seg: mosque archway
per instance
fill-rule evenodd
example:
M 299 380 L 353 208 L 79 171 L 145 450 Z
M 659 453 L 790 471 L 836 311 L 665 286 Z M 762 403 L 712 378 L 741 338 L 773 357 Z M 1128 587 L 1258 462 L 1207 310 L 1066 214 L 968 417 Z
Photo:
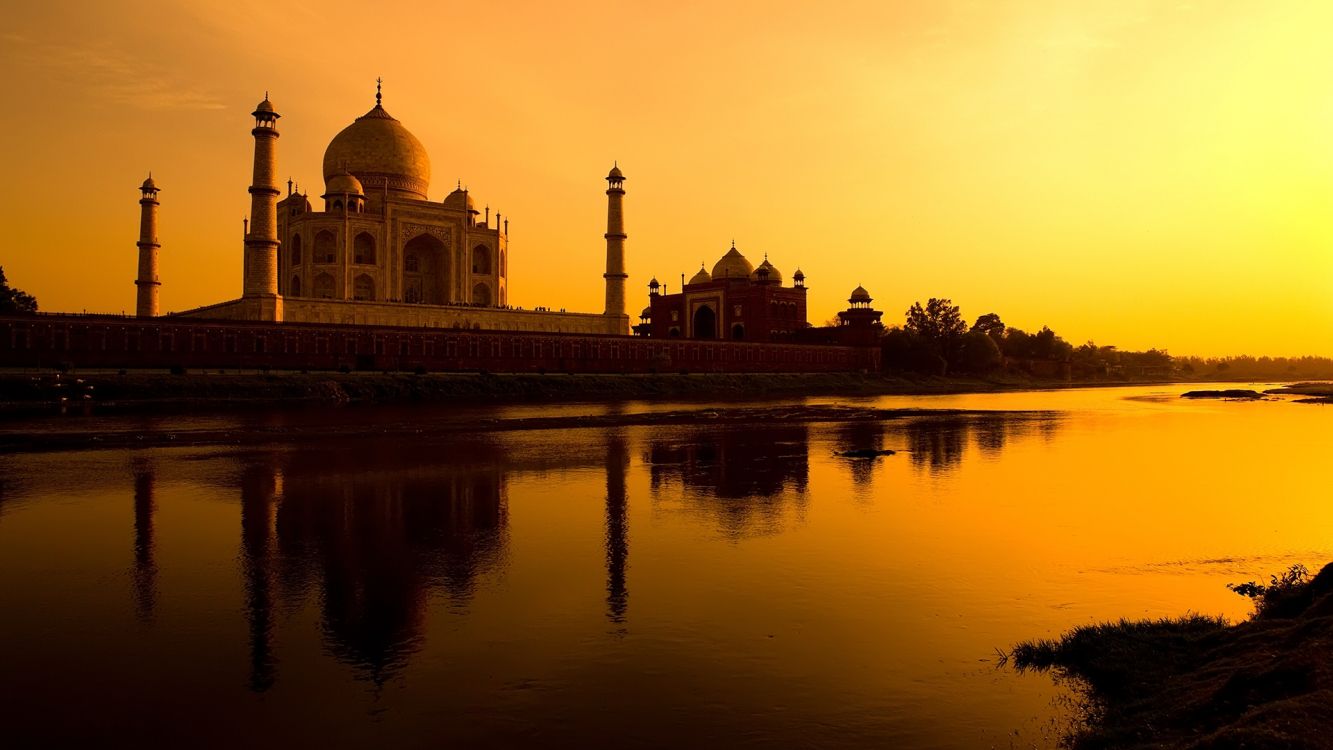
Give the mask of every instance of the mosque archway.
M 692 327 L 693 338 L 700 339 L 717 339 L 717 315 L 710 306 L 705 305 L 698 308 L 693 316 Z
M 740 323 L 737 323 L 732 326 L 731 334 L 732 340 L 743 340 L 745 337 L 745 332 L 744 325 Z
M 413 295 L 418 297 L 417 301 L 427 304 L 446 304 L 450 301 L 448 292 L 450 277 L 450 272 L 447 248 L 442 240 L 429 234 L 421 234 L 408 241 L 404 246 L 404 289 L 419 290 Z

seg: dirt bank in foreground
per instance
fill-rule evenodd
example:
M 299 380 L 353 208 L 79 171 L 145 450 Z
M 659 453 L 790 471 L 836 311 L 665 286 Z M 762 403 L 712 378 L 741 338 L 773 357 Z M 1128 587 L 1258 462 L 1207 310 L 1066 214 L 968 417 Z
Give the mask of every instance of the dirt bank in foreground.
M 1333 582 L 1333 562 L 1310 581 L 1291 586 L 1278 586 L 1272 596 L 1260 599 L 1259 611 L 1252 620 L 1229 626 L 1219 619 L 1195 616 L 1172 620 L 1109 623 L 1075 629 L 1059 640 L 1020 644 L 1011 655 L 1019 669 L 1056 669 L 1086 684 L 1091 700 L 1087 726 L 1068 742 L 1073 748 L 1250 748 L 1254 749 L 1333 748 Z
M 532 402 L 723 399 L 730 400 L 760 399 L 789 396 L 927 394 L 1068 387 L 1068 383 L 1010 377 L 986 379 L 889 376 L 852 373 L 804 374 L 710 374 L 613 375 L 312 373 L 228 374 L 133 372 L 122 375 L 113 372 L 68 375 L 16 373 L 0 374 L 0 414 L 49 412 L 62 403 L 68 406 L 90 403 L 100 411 L 145 411 L 157 409 L 223 408 L 308 403 L 384 403 L 429 402 L 470 404 Z M 1126 385 L 1118 382 L 1095 385 Z

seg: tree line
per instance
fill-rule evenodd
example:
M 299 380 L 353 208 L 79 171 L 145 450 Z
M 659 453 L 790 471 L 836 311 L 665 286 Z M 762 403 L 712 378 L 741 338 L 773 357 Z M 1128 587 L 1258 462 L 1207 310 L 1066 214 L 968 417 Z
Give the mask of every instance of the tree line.
M 998 314 L 992 312 L 980 316 L 969 326 L 956 305 L 946 298 L 930 298 L 924 306 L 918 301 L 907 311 L 904 325 L 886 328 L 881 340 L 884 366 L 888 369 L 934 375 L 964 374 L 987 375 L 1004 370 L 1051 377 L 1105 378 L 1128 377 L 1165 377 L 1175 373 L 1176 363 L 1166 350 L 1126 351 L 1090 341 L 1075 347 L 1046 326 L 1034 333 L 1006 325 Z

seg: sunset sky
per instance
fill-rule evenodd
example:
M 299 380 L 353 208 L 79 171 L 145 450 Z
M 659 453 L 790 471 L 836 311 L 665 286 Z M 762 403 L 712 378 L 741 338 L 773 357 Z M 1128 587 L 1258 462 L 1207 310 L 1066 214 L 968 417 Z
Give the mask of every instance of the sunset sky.
M 603 295 L 605 175 L 615 159 L 625 172 L 630 311 L 642 309 L 651 275 L 672 287 L 735 243 L 756 264 L 765 254 L 788 278 L 798 265 L 808 275 L 810 322 L 820 325 L 863 283 L 893 324 L 914 300 L 950 296 L 969 320 L 992 310 L 1022 329 L 1050 326 L 1068 340 L 1201 354 L 1333 354 L 1333 4 L 1325 2 L 975 1 L 568 3 L 339 2 L 44 2 L 9 6 L 1 41 L 4 184 L 0 214 L 9 235 L 0 260 L 12 284 L 36 295 L 45 311 L 133 311 L 139 184 L 150 169 L 161 187 L 162 309 L 181 310 L 241 295 L 241 218 L 249 209 L 251 111 L 267 90 L 280 114 L 279 169 L 318 197 L 321 155 L 332 136 L 373 105 L 375 77 L 384 77 L 384 106 L 424 143 L 432 160 L 431 200 L 442 200 L 460 179 L 477 201 L 510 217 L 510 302 L 600 312 Z

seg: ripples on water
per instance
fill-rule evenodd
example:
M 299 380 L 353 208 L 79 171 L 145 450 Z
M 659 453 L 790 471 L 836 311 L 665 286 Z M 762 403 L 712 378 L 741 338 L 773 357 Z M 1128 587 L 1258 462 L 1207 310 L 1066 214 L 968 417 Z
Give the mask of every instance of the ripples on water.
M 337 438 L 340 425 L 413 416 L 384 410 L 206 419 L 225 426 L 249 419 L 326 426 L 330 435 L 250 447 L 191 447 L 0 455 L 0 731 L 19 746 L 117 741 L 165 745 L 601 746 L 1042 747 L 1054 745 L 1071 716 L 1067 692 L 1044 677 L 995 669 L 996 649 L 1096 619 L 1203 612 L 1242 617 L 1247 605 L 1222 585 L 1328 557 L 1329 513 L 1317 491 L 1327 411 L 1286 402 L 1182 403 L 1171 390 L 1137 389 L 879 399 L 875 405 L 1054 410 L 1044 414 L 984 413 L 826 424 L 697 425 Z M 435 409 L 416 416 L 424 426 L 478 415 Z M 877 459 L 847 459 L 834 454 L 851 448 L 899 451 Z

